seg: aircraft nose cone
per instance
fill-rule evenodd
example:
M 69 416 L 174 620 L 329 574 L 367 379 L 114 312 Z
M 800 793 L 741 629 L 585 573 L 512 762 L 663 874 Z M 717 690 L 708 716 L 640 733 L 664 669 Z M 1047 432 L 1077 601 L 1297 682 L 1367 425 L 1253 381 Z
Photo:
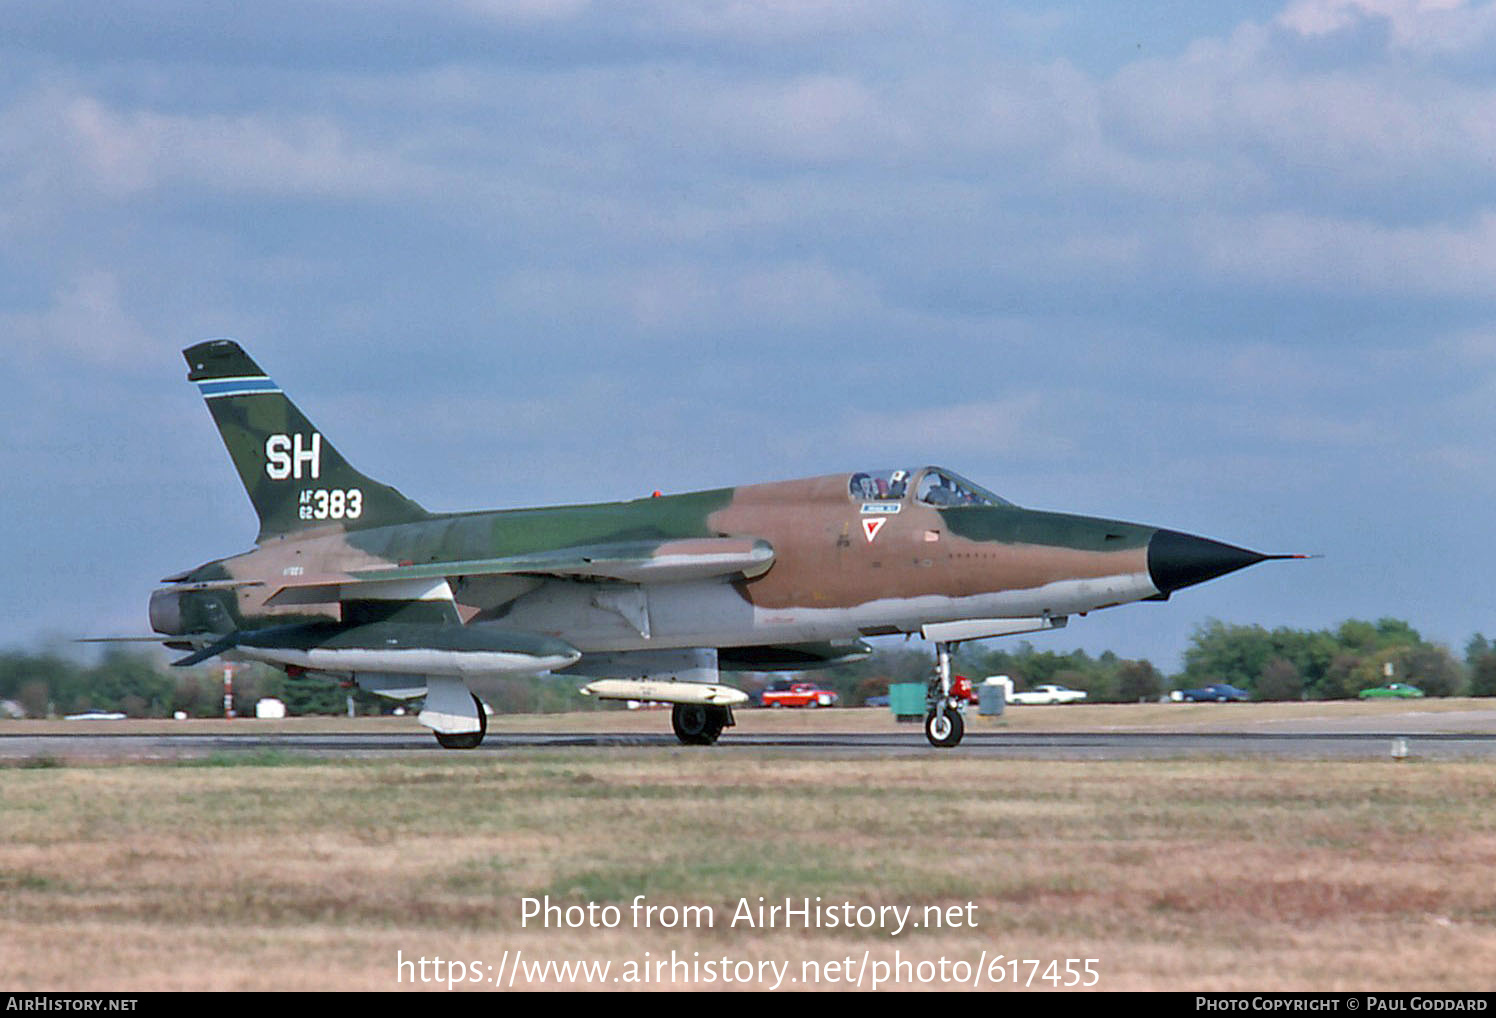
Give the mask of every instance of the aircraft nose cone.
M 1266 560 L 1271 556 L 1208 539 L 1174 531 L 1160 529 L 1149 540 L 1147 558 L 1148 568 L 1153 583 L 1160 593 L 1166 595 L 1176 590 L 1206 581 Z

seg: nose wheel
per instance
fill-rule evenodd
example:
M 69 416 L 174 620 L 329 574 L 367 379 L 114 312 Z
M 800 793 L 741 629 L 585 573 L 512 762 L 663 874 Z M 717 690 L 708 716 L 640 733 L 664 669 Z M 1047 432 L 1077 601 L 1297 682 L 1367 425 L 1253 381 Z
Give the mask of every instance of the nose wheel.
M 938 748 L 952 748 L 960 743 L 964 735 L 964 723 L 962 714 L 959 710 L 947 706 L 931 712 L 925 718 L 925 734 L 931 745 Z
M 936 643 L 936 665 L 927 690 L 927 710 L 924 727 L 927 739 L 931 745 L 937 748 L 953 748 L 961 742 L 964 735 L 963 704 L 951 697 L 951 643 Z

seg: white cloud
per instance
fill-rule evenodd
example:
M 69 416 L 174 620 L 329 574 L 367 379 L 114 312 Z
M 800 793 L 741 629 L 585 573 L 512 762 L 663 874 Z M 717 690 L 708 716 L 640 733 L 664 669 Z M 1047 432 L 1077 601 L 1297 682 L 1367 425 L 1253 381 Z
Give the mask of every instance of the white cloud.
M 0 331 L 5 337 L 5 352 L 14 357 L 20 355 L 33 363 L 44 360 L 61 363 L 71 359 L 102 365 L 168 363 L 170 345 L 160 337 L 152 336 L 124 306 L 117 277 L 112 273 L 98 270 L 83 273 L 56 292 L 49 308 L 34 312 L 18 312 L 0 315 Z
M 1378 22 L 1387 28 L 1389 45 L 1394 49 L 1428 57 L 1457 52 L 1472 52 L 1487 45 L 1496 26 L 1496 4 L 1469 3 L 1465 0 L 1295 0 L 1277 17 L 1278 24 L 1308 38 L 1322 38 L 1346 31 L 1368 22 Z
M 1218 275 L 1237 282 L 1348 295 L 1407 298 L 1458 296 L 1489 298 L 1496 278 L 1496 211 L 1483 210 L 1461 225 L 1404 226 L 1287 212 L 1250 217 L 1198 217 L 1190 231 L 1189 248 L 1197 256 L 1206 275 Z
M 457 7 L 487 20 L 508 25 L 519 25 L 576 20 L 592 8 L 591 0 L 458 0 Z M 413 6 L 426 10 L 424 3 Z
M 1487 327 L 1460 331 L 1436 342 L 1434 352 L 1442 358 L 1458 363 L 1467 368 L 1496 368 L 1496 328 Z
M 896 113 L 879 100 L 862 81 L 843 75 L 814 75 L 781 82 L 756 82 L 747 86 L 731 86 L 708 95 L 705 105 L 697 111 L 703 123 L 725 124 L 738 143 L 764 157 L 813 162 L 850 159 L 867 154 L 870 148 L 892 143 L 901 130 Z
M 727 39 L 750 45 L 776 45 L 805 40 L 830 39 L 886 27 L 898 20 L 920 12 L 903 0 L 864 0 L 851 4 L 836 0 L 708 0 L 701 2 L 647 5 L 642 15 L 643 20 L 684 35 L 707 39 Z
M 1256 29 L 1241 29 L 1227 42 L 1200 43 L 1179 59 L 1142 62 L 1127 68 L 1103 86 L 1114 144 L 1169 165 L 1198 165 L 1209 188 L 1186 191 L 1188 198 L 1230 206 L 1354 201 L 1398 215 L 1433 196 L 1408 191 L 1410 182 L 1438 182 L 1442 194 L 1484 188 L 1496 150 L 1496 88 L 1441 71 L 1372 58 L 1326 67 L 1297 68 L 1284 50 L 1281 37 Z
M 80 91 L 51 88 L 13 103 L 0 117 L 7 138 L 0 146 L 0 163 L 38 195 L 66 202 L 58 188 L 68 188 L 107 200 L 118 200 L 169 187 L 187 185 L 220 193 L 326 197 L 382 197 L 437 187 L 439 174 L 408 162 L 401 154 L 353 136 L 344 124 L 324 116 L 263 112 L 235 116 L 168 114 L 146 109 L 120 109 Z
M 497 291 L 503 305 L 524 309 L 525 316 L 552 321 L 622 321 L 631 335 L 662 337 L 708 328 L 715 322 L 739 330 L 747 323 L 785 331 L 822 328 L 870 316 L 881 308 L 881 301 L 864 280 L 819 261 L 788 261 L 728 268 L 712 265 L 678 262 L 623 268 L 614 267 L 592 272 L 576 269 L 524 269 L 503 279 Z
M 864 407 L 850 413 L 843 427 L 844 441 L 876 445 L 898 455 L 927 456 L 934 454 L 975 454 L 1018 458 L 1060 455 L 1072 449 L 1073 443 L 1047 419 L 1054 412 L 1053 399 L 1036 392 L 1008 398 L 950 404 L 945 391 L 920 392 L 892 378 L 886 390 L 851 396 Z
M 181 35 L 156 30 L 175 16 L 137 3 L 141 24 L 79 14 L 10 43 L 0 110 L 4 358 L 23 367 L 16 445 L 41 447 L 57 386 L 34 384 L 42 354 L 96 410 L 91 420 L 162 439 L 91 446 L 123 476 L 167 477 L 187 442 L 233 481 L 174 355 L 184 328 L 301 338 L 323 365 L 358 362 L 385 396 L 317 419 L 368 422 L 359 460 L 416 463 L 412 495 L 465 506 L 480 479 L 503 501 L 527 503 L 937 458 L 1060 507 L 1168 506 L 1169 522 L 1229 537 L 1232 512 L 1265 533 L 1306 520 L 1366 519 L 1368 553 L 1427 512 L 1419 471 L 1443 470 L 1449 513 L 1477 519 L 1491 475 L 1491 279 L 1496 278 L 1496 89 L 1490 88 L 1491 3 L 1292 2 L 1279 20 L 1232 26 L 1225 7 L 1204 39 L 1146 45 L 1144 61 L 1091 25 L 1133 18 L 1102 7 L 972 16 L 978 5 L 721 0 L 704 4 L 468 1 L 450 9 L 347 2 L 236 37 L 206 13 Z M 90 498 L 56 498 L 69 457 L 37 455 L 37 512 L 99 542 L 79 554 L 112 563 L 109 548 L 140 539 Z M 1456 627 L 1479 614 L 1477 591 L 1493 563 L 1470 555 L 1463 585 L 1410 560 L 1436 582 L 1407 608 Z M 144 384 L 117 368 L 148 359 L 192 418 L 191 437 L 111 397 Z M 425 337 L 436 382 L 387 375 Z M 166 547 L 189 516 L 166 502 L 156 506 Z M 1337 604 L 1345 589 L 1305 582 L 1304 598 Z M 389 406 L 414 406 L 428 426 L 399 428 Z M 1377 359 L 1376 345 L 1410 351 L 1397 364 Z M 1457 336 L 1455 350 L 1429 346 L 1429 332 Z M 246 513 L 235 488 L 215 512 Z M 1293 504 L 1274 525 L 1271 492 Z

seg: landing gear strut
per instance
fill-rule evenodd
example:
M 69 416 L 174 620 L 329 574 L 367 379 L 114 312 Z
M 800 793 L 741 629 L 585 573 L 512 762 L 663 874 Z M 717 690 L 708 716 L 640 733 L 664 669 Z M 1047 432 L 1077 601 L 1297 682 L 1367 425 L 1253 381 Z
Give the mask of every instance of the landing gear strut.
M 927 689 L 927 711 L 924 726 L 927 739 L 932 746 L 939 748 L 952 748 L 960 744 L 964 735 L 963 711 L 965 704 L 951 696 L 951 665 L 950 660 L 952 643 L 936 642 L 936 665 Z
M 674 704 L 672 712 L 672 724 L 675 733 L 680 742 L 686 745 L 711 745 L 715 743 L 724 728 L 734 724 L 730 708 L 696 704 Z
M 434 732 L 435 736 L 439 744 L 445 749 L 472 749 L 480 745 L 486 735 L 487 719 L 487 713 L 481 701 L 474 695 L 473 700 L 477 710 L 480 728 L 477 732 L 461 733 L 450 733 Z

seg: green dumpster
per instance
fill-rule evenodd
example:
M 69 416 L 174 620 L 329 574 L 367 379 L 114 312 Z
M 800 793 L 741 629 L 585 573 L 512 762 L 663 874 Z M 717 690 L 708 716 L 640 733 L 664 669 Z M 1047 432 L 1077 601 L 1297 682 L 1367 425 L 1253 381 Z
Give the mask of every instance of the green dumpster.
M 922 721 L 926 712 L 926 686 L 922 683 L 896 683 L 889 686 L 889 703 L 891 711 L 898 721 Z

